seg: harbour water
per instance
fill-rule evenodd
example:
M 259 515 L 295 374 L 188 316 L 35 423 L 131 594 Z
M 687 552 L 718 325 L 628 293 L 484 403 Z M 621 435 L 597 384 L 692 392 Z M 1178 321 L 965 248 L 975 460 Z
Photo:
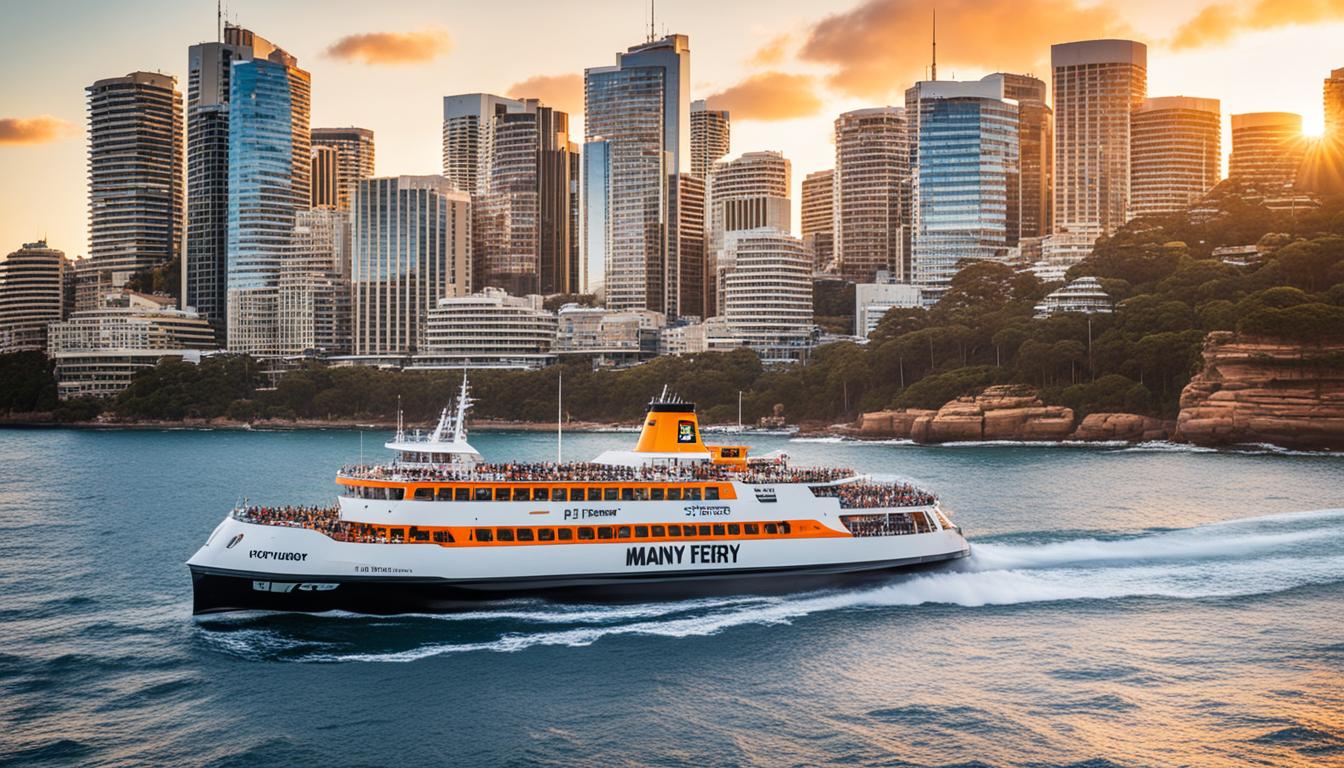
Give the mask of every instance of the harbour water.
M 837 464 L 905 478 L 937 491 L 973 544 L 973 557 L 954 565 L 859 587 L 767 597 L 739 597 L 602 606 L 511 602 L 464 614 L 385 617 L 253 614 L 192 619 L 187 559 L 234 503 L 326 503 L 335 492 L 332 473 L 341 463 L 384 457 L 381 432 L 0 431 L 0 765 L 786 765 L 1083 766 L 1344 764 L 1344 456 L 1304 455 L 1264 448 L 1219 453 L 1176 446 L 919 446 L 750 436 L 755 452 L 783 449 L 797 462 Z M 491 433 L 472 437 L 488 459 L 546 460 L 556 455 L 551 435 Z M 628 445 L 630 434 L 571 434 L 563 442 L 567 459 Z

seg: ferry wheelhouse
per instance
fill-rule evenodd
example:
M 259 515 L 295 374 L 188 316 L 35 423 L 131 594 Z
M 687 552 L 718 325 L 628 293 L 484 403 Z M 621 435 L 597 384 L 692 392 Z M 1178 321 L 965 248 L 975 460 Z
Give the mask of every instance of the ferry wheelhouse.
M 705 446 L 693 406 L 666 392 L 652 401 L 634 449 L 607 451 L 589 462 L 486 462 L 467 440 L 466 415 L 472 401 L 465 378 L 453 409 L 444 409 L 433 432 L 408 436 L 402 428 L 386 447 L 397 455 L 390 463 L 343 467 L 335 477 L 341 493 L 332 507 L 281 507 L 245 504 L 231 511 L 188 562 L 193 577 L 195 614 L 250 609 L 297 611 L 347 610 L 374 613 L 453 609 L 469 601 L 524 596 L 583 599 L 800 589 L 864 574 L 931 564 L 968 556 L 970 547 L 931 494 L 903 483 L 881 481 L 847 469 L 793 466 L 783 455 L 751 457 L 747 446 Z

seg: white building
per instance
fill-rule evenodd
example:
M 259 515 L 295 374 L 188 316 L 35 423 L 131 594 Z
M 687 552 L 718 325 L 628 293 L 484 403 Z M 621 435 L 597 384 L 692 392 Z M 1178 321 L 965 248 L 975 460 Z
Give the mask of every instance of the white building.
M 648 310 L 611 310 L 600 307 L 583 307 L 576 304 L 566 304 L 557 313 L 557 336 L 554 351 L 559 355 L 584 355 L 596 357 L 599 365 L 629 365 L 652 358 L 659 353 L 660 332 L 667 324 L 664 314 Z
M 896 308 L 918 308 L 922 306 L 922 293 L 918 285 L 884 282 L 855 284 L 855 329 L 856 335 L 866 338 L 874 331 L 889 309 Z
M 1107 314 L 1113 312 L 1113 304 L 1109 296 L 1102 288 L 1098 279 L 1090 276 L 1079 278 L 1047 295 L 1035 308 L 1037 318 L 1043 318 L 1062 313 Z
M 734 337 L 757 351 L 765 362 L 788 362 L 800 359 L 810 346 L 813 324 L 812 255 L 800 239 L 775 229 L 764 228 L 729 234 L 727 238 L 728 266 L 724 273 L 722 316 Z
M 411 369 L 486 368 L 535 369 L 554 363 L 555 359 L 552 349 L 556 339 L 557 317 L 543 308 L 541 296 L 513 297 L 498 289 L 486 288 L 481 293 L 441 299 L 427 314 L 424 337 L 419 352 L 412 357 Z
M 659 354 L 680 356 L 715 351 L 729 351 L 742 345 L 723 318 L 711 318 L 701 323 L 682 323 L 668 326 L 661 331 L 659 342 Z
M 199 359 L 200 351 L 216 349 L 214 331 L 207 321 L 195 312 L 175 309 L 171 299 L 125 291 L 105 294 L 98 309 L 75 312 L 67 320 L 50 323 L 47 351 L 55 363 L 58 393 L 61 398 L 93 396 L 102 397 L 114 395 L 124 390 L 138 371 L 154 367 L 162 358 Z
M 0 353 L 46 349 L 48 323 L 60 320 L 69 309 L 65 306 L 64 285 L 71 266 L 63 252 L 47 247 L 46 240 L 26 244 L 0 261 Z
M 791 227 L 791 164 L 780 152 L 747 152 L 736 159 L 714 163 L 709 190 L 709 285 L 707 295 L 712 302 L 705 312 L 706 316 L 719 315 L 722 298 L 726 238 L 731 233 L 764 228 L 788 232 Z
M 282 355 L 295 356 L 310 354 L 339 355 L 348 354 L 351 340 L 351 300 L 350 265 L 351 230 L 347 213 L 337 210 L 313 210 L 297 212 L 291 254 L 281 269 L 278 288 L 279 345 Z

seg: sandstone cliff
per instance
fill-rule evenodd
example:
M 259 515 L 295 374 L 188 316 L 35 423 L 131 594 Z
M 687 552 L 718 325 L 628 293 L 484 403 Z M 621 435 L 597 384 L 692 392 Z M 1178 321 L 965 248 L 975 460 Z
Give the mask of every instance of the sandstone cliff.
M 1073 431 L 1074 415 L 1071 409 L 1059 406 L 1045 406 L 1029 388 L 1008 385 L 990 387 L 975 397 L 962 397 L 948 403 L 936 411 L 919 409 L 884 411 L 862 414 L 858 433 L 865 437 L 885 437 L 908 438 L 921 443 L 992 440 L 1058 440 L 1068 438 Z
M 1128 413 L 1094 413 L 1087 416 L 1080 422 L 1071 439 L 1089 441 L 1118 441 L 1143 442 L 1164 440 L 1168 439 L 1174 430 L 1175 422 L 1151 417 Z
M 1176 439 L 1212 446 L 1246 443 L 1270 443 L 1291 448 L 1344 450 L 1344 343 L 1344 339 L 1328 344 L 1309 346 L 1266 339 L 1248 338 L 1228 332 L 1212 332 L 1206 337 L 1203 352 L 1204 368 L 1182 391 Z

